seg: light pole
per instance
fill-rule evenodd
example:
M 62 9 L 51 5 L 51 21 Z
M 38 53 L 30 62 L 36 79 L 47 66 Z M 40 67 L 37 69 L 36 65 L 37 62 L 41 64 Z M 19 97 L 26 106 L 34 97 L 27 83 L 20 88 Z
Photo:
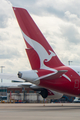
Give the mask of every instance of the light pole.
M 71 62 L 74 62 L 72 61 L 68 61 L 68 65 L 70 65 Z
M 0 66 L 1 70 L 1 73 L 3 73 L 3 68 L 6 66 Z M 3 79 L 1 79 L 1 84 L 3 81 Z

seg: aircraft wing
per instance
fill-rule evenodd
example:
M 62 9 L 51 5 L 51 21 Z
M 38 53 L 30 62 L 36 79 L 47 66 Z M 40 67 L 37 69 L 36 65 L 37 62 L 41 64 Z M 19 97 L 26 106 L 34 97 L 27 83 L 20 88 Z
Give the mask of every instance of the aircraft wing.
M 0 83 L 0 87 L 7 87 L 5 88 L 14 87 L 24 87 L 29 88 L 32 84 L 28 82 L 26 83 Z
M 35 85 L 29 82 L 24 82 L 26 83 L 20 83 L 19 82 L 18 87 L 29 88 L 31 87 L 29 86 Z

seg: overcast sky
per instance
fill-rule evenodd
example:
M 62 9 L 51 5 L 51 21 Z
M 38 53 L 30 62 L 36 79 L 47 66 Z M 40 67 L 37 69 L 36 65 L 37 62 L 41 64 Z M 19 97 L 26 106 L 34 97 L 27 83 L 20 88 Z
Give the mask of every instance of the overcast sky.
M 21 32 L 11 6 L 22 7 L 26 9 L 27 9 L 30 14 L 42 32 L 54 50 L 62 62 L 67 65 L 69 60 L 72 61 L 71 65 L 80 65 L 80 1 L 78 0 L 54 0 L 10 0 L 0 0 L 0 66 L 5 66 L 5 69 L 4 67 L 3 72 L 12 73 L 16 73 L 20 70 L 28 70 L 31 68 L 30 67 L 25 50 L 26 46 L 25 46 L 23 38 Z

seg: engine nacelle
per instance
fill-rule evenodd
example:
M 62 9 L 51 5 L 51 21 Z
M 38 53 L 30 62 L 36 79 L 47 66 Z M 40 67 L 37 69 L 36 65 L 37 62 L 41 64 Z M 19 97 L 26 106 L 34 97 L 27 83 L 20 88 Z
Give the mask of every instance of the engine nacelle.
M 62 93 L 58 93 L 58 92 L 47 89 L 43 89 L 40 93 L 43 98 L 50 99 L 59 99 L 64 95 Z
M 48 96 L 48 90 L 47 89 L 43 89 L 43 91 L 42 89 L 40 93 L 39 93 L 43 98 L 47 98 Z
M 35 81 L 38 77 L 37 72 L 37 70 L 31 70 L 27 71 L 22 71 L 18 72 L 18 77 L 28 82 L 35 83 Z M 39 84 L 39 80 L 38 83 L 36 81 L 36 85 L 37 84 Z
M 23 71 L 22 72 L 18 72 L 18 77 L 25 80 L 26 81 L 33 83 L 33 84 L 37 84 L 37 85 L 32 86 L 30 88 L 32 88 L 33 90 L 35 90 L 35 91 L 40 91 L 40 93 L 39 94 L 41 94 L 41 95 L 43 98 L 47 98 L 47 99 L 58 99 L 61 98 L 64 95 L 55 91 L 52 91 L 52 90 L 46 89 L 38 86 L 36 86 L 39 85 L 40 81 L 37 73 L 38 71 L 37 70 Z M 38 79 L 38 80 L 37 80 Z M 36 80 L 37 80 L 37 81 Z
M 63 95 L 63 94 L 58 92 L 47 89 L 41 87 L 39 86 L 33 85 L 29 87 L 35 91 L 41 91 L 39 93 L 43 98 L 50 99 L 60 99 Z

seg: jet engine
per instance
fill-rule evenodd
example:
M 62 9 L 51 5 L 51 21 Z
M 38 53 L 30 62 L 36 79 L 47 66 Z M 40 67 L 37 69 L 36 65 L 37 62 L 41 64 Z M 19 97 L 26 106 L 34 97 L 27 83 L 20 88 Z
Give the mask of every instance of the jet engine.
M 49 75 L 53 75 L 55 73 L 44 75 L 46 76 L 41 76 L 39 79 L 37 72 L 39 71 L 35 70 L 32 70 L 28 71 L 22 71 L 18 72 L 18 77 L 25 80 L 26 81 L 33 83 L 34 84 L 29 87 L 35 91 L 39 91 L 39 93 L 43 98 L 52 99 L 58 99 L 62 97 L 64 95 L 61 93 L 57 93 L 59 92 L 54 91 L 44 88 L 43 88 L 39 86 L 38 86 L 40 82 L 40 79 L 44 78 L 43 79 L 47 77 L 49 77 Z M 41 72 L 40 70 L 39 72 Z M 37 85 L 34 85 L 35 84 Z
M 39 91 L 39 93 L 43 98 L 50 99 L 60 99 L 63 95 L 64 94 L 54 91 L 44 88 L 40 87 L 36 85 L 33 85 L 29 87 L 35 91 Z

